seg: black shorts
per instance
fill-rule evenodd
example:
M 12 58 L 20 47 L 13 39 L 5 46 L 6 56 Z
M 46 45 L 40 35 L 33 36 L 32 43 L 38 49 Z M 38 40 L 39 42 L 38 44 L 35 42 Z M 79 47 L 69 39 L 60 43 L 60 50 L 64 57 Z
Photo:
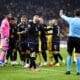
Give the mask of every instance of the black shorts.
M 53 41 L 52 44 L 52 51 L 60 51 L 60 41 Z
M 20 43 L 21 51 L 27 52 L 25 51 L 28 50 L 29 50 L 28 45 L 29 44 L 25 41 L 23 41 Z
M 69 37 L 68 39 L 67 46 L 67 50 L 69 54 L 72 54 L 73 50 L 74 49 L 75 49 L 75 53 L 80 53 L 80 38 L 73 37 Z
M 28 42 L 28 48 L 29 48 L 31 52 L 37 52 L 38 54 L 39 50 L 39 47 L 38 49 L 39 45 L 38 42 L 33 42 L 35 41 L 31 42 Z
M 9 48 L 14 49 L 16 49 L 16 42 L 17 44 L 16 40 L 10 40 L 9 43 Z

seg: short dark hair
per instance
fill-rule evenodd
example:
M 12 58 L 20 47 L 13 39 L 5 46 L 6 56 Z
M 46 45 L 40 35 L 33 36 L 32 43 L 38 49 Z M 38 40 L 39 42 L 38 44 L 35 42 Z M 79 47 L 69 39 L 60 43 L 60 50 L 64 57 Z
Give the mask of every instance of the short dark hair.
M 9 11 L 5 11 L 4 10 L 3 15 L 7 15 L 11 13 Z
M 10 20 L 15 20 L 15 18 L 13 17 L 11 17 Z
M 21 18 L 27 18 L 27 16 L 26 15 L 22 15 Z
M 80 9 L 76 9 L 74 13 L 74 15 L 80 17 Z

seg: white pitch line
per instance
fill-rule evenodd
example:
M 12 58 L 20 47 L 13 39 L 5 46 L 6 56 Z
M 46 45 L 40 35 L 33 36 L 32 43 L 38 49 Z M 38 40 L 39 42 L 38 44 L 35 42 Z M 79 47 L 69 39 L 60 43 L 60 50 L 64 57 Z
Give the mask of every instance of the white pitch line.
M 62 72 L 62 73 L 66 71 L 64 71 L 55 70 L 51 69 L 53 70 L 49 69 L 41 69 L 41 70 L 53 72 Z
M 61 70 L 56 70 L 50 69 L 40 68 L 40 71 L 44 71 L 51 72 L 59 72 L 57 73 L 61 72 L 59 73 L 65 73 L 67 71 Z M 14 73 L 18 72 L 22 72 L 22 70 L 18 69 L 20 70 L 13 70 L 15 71 L 7 70 L 1 70 L 0 72 L 14 72 Z M 26 72 L 30 72 L 30 71 L 25 69 Z M 76 73 L 74 72 L 70 71 L 72 72 L 70 73 Z M 24 73 L 24 68 L 23 71 Z
M 61 70 L 57 70 L 49 69 L 40 69 L 44 71 L 54 72 L 58 72 L 65 73 L 66 71 Z M 76 73 L 74 72 L 70 71 L 72 72 L 70 73 Z

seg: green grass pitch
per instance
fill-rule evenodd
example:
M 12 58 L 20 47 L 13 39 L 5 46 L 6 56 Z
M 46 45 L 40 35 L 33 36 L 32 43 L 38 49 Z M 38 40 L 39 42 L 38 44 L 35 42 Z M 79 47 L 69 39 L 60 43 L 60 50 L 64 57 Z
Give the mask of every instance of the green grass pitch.
M 41 70 L 38 72 L 32 72 L 27 69 L 24 69 L 23 66 L 13 66 L 7 65 L 3 67 L 0 67 L 0 80 L 80 80 L 80 76 L 77 76 L 76 73 L 76 68 L 74 63 L 72 66 L 72 74 L 70 75 L 66 75 L 64 74 L 66 70 L 66 65 L 62 64 L 61 66 L 57 67 L 47 67 L 49 66 L 40 67 Z M 66 49 L 61 49 L 61 53 L 65 60 L 66 60 L 67 52 L 66 54 Z

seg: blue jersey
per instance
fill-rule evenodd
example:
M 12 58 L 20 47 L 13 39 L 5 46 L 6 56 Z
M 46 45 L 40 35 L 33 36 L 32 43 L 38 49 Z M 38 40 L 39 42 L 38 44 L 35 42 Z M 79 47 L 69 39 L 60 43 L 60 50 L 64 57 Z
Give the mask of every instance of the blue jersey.
M 61 18 L 68 22 L 69 26 L 69 36 L 71 37 L 75 37 L 80 38 L 80 18 L 78 17 L 73 17 L 75 18 L 64 16 L 66 15 L 62 15 Z

